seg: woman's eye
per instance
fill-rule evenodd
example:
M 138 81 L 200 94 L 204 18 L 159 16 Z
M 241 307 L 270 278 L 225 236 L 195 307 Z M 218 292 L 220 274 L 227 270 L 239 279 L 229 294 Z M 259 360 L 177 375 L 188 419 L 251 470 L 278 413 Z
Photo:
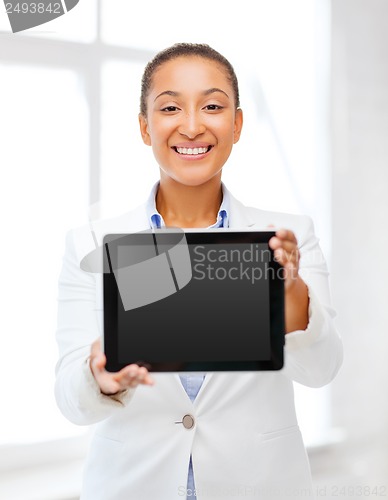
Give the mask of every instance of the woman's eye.
M 206 106 L 205 105 L 205 109 L 211 111 L 219 110 L 223 109 L 223 107 L 215 104 L 210 104 Z
M 178 110 L 179 109 L 175 106 L 168 106 L 164 108 L 162 108 L 162 111 L 169 112 L 173 112 Z

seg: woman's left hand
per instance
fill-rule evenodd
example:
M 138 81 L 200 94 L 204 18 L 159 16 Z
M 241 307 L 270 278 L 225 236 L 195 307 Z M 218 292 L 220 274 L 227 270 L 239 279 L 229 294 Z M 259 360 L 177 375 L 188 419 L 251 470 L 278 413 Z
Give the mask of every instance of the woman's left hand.
M 270 248 L 274 250 L 274 255 L 277 262 L 283 266 L 284 270 L 285 289 L 290 288 L 296 281 L 299 275 L 299 263 L 300 255 L 297 240 L 294 233 L 290 230 L 284 229 L 279 229 L 276 233 L 276 235 L 270 239 L 269 244 Z
M 294 233 L 290 230 L 284 229 L 280 229 L 276 231 L 276 235 L 270 239 L 269 244 L 270 248 L 274 250 L 274 255 L 277 262 L 283 266 L 284 271 L 285 293 L 285 322 L 286 334 L 298 330 L 306 330 L 309 320 L 309 311 L 308 313 L 309 301 L 308 290 L 307 286 L 299 274 L 299 266 L 300 254 L 297 240 Z

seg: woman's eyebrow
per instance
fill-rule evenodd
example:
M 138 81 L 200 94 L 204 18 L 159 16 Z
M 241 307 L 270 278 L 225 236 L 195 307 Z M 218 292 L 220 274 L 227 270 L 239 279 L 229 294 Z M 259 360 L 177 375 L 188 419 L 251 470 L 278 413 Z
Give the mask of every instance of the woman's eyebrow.
M 221 92 L 222 93 L 229 99 L 229 97 L 227 93 L 221 89 L 219 88 L 213 87 L 202 92 L 203 95 L 206 96 L 217 92 Z M 160 97 L 164 95 L 166 95 L 174 97 L 178 97 L 182 94 L 180 93 L 175 91 L 169 90 L 167 90 L 162 92 L 155 97 L 154 102 Z
M 208 89 L 203 92 L 203 95 L 209 95 L 213 93 L 220 92 L 224 94 L 228 99 L 229 97 L 229 95 L 224 91 L 222 89 L 213 87 L 213 88 Z
M 169 90 L 165 90 L 167 91 L 164 91 L 155 97 L 154 102 L 160 97 L 164 95 L 167 95 L 175 97 L 180 95 L 180 93 L 173 91 Z

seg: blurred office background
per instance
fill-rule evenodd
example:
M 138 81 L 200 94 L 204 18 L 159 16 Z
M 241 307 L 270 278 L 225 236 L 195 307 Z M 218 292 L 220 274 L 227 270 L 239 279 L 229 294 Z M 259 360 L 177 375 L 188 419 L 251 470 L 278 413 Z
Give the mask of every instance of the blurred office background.
M 67 422 L 55 406 L 53 389 L 57 349 L 55 341 L 57 283 L 67 230 L 92 218 L 112 216 L 142 203 L 159 174 L 151 152 L 141 141 L 137 123 L 141 73 L 147 61 L 159 50 L 178 41 L 207 42 L 231 60 L 239 77 L 245 122 L 242 138 L 224 169 L 224 182 L 245 205 L 311 215 L 329 266 L 333 302 L 338 314 L 336 321 L 344 343 L 345 359 L 337 378 L 326 388 L 309 389 L 295 385 L 298 415 L 307 446 L 318 496 L 329 498 L 388 497 L 388 267 L 387 263 L 388 231 L 388 4 L 387 0 L 264 0 L 235 2 L 198 0 L 189 6 L 178 1 L 129 2 L 125 0 L 80 0 L 79 5 L 61 18 L 25 32 L 12 35 L 5 12 L 0 13 L 0 201 L 2 218 L 1 277 L 2 321 L 0 359 L 1 408 L 0 447 L 0 498 L 10 500 L 74 500 L 78 498 L 83 464 L 92 428 L 78 427 Z

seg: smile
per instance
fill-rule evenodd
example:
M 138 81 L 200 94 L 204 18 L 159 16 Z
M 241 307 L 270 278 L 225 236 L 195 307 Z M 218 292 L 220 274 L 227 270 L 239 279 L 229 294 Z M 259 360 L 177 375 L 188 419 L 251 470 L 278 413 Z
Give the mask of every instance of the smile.
M 213 146 L 209 146 L 207 147 L 197 147 L 193 148 L 179 147 L 174 147 L 173 149 L 178 153 L 181 155 L 187 155 L 194 156 L 204 154 L 208 152 L 209 152 L 212 147 Z

